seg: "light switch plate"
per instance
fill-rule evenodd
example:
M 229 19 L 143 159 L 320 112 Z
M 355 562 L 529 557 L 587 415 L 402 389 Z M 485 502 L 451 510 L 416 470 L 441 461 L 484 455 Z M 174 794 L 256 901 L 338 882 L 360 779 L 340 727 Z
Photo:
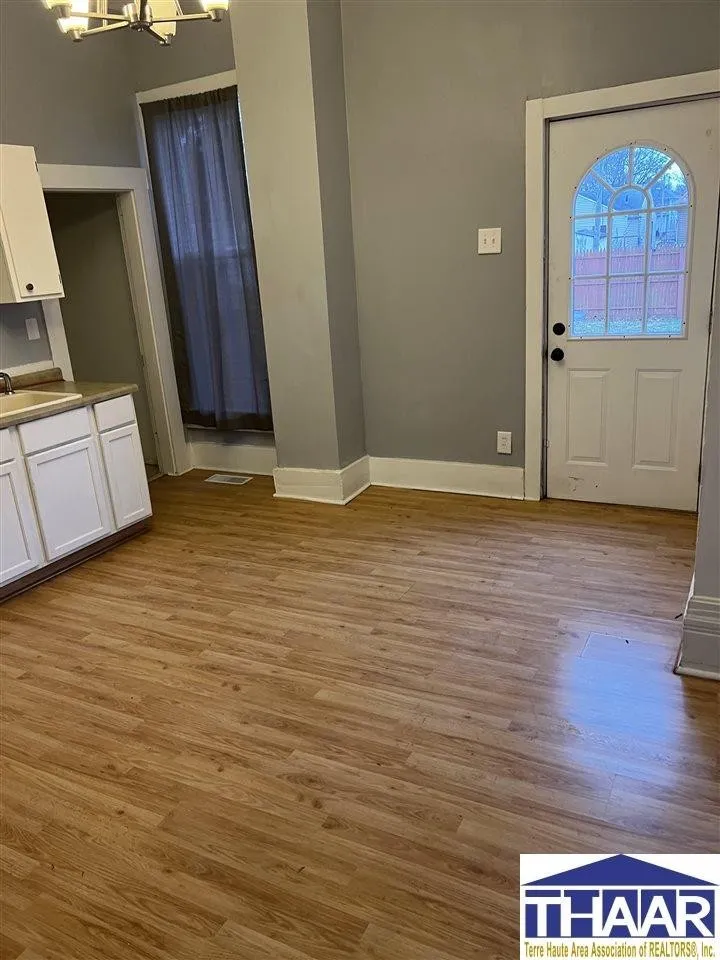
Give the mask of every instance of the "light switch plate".
M 33 316 L 25 318 L 26 327 L 28 340 L 38 340 L 41 338 L 37 318 Z
M 497 431 L 497 454 L 512 454 L 512 433 L 509 431 Z
M 501 251 L 501 228 L 482 228 L 478 230 L 478 254 L 499 254 Z

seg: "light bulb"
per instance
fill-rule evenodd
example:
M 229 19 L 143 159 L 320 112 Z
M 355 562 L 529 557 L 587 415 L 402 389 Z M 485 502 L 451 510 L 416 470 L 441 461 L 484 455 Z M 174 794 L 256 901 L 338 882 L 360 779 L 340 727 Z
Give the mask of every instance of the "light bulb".
M 44 6 L 56 15 L 56 16 L 65 18 L 69 17 L 71 13 L 72 3 L 68 0 L 43 0 Z
M 219 11 L 227 11 L 229 7 L 229 0 L 201 0 L 201 5 L 206 12 Z
M 89 0 L 72 0 L 71 9 L 71 15 L 66 17 L 62 17 L 58 20 L 58 24 L 62 33 L 72 33 L 74 38 L 78 38 L 88 29 L 89 11 Z
M 166 17 L 171 17 L 181 15 L 181 11 L 176 0 L 152 0 L 151 9 L 153 20 L 153 30 L 163 36 L 165 45 L 169 45 L 176 33 L 177 29 L 177 23 L 172 21 L 168 22 L 157 22 L 157 20 L 161 20 Z

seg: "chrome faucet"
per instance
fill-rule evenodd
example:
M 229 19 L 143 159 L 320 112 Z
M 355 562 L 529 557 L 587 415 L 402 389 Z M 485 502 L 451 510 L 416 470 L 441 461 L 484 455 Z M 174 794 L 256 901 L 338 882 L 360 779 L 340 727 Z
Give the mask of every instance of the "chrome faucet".
M 0 371 L 0 378 L 4 381 L 5 391 L 6 394 L 12 394 L 15 392 L 13 387 L 12 380 L 9 374 L 3 371 Z

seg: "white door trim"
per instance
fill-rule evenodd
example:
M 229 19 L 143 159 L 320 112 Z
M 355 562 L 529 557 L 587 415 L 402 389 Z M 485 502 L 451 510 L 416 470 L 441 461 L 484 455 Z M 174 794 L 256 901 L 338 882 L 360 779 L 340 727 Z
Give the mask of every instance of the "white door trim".
M 158 444 L 158 453 L 163 471 L 170 474 L 181 474 L 192 468 L 192 461 L 186 444 L 174 371 L 162 276 L 146 171 L 142 168 L 39 164 L 39 171 L 44 191 L 107 192 L 116 194 L 132 296 L 142 351 L 147 367 L 147 388 Z M 64 370 L 64 356 L 59 336 L 60 355 L 56 357 L 53 349 L 54 362 Z
M 70 381 L 74 379 L 59 298 L 42 301 L 41 305 L 45 321 L 48 338 L 53 364 L 61 370 L 64 379 Z
M 233 86 L 237 86 L 237 77 L 235 69 L 218 73 L 139 92 L 136 95 L 137 104 L 140 104 L 208 92 Z
M 544 357 L 546 324 L 547 160 L 549 122 L 555 119 L 577 117 L 708 97 L 720 94 L 720 69 L 705 72 L 528 101 L 526 105 L 526 350 L 525 373 L 525 451 L 524 490 L 526 499 L 539 500 L 543 495 L 544 388 Z

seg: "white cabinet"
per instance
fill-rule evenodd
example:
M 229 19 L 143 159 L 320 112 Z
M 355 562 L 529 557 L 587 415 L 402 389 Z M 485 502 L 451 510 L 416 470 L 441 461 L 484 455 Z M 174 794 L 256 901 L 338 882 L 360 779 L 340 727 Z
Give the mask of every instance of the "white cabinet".
M 138 428 L 136 422 L 132 423 L 101 433 L 100 438 L 115 519 L 117 527 L 121 528 L 145 518 L 151 514 L 151 504 Z
M 111 513 L 97 442 L 94 436 L 89 436 L 28 456 L 26 460 L 48 559 L 52 561 L 114 532 Z
M 45 560 L 24 465 L 22 459 L 14 459 L 0 464 L 0 586 L 25 575 L 43 564 Z
M 57 258 L 33 147 L 1 144 L 0 149 L 0 302 L 4 303 L 60 297 L 64 296 Z
M 39 418 L 0 431 L 0 594 L 3 598 L 22 588 L 24 575 L 49 564 L 57 571 L 73 564 L 72 554 L 96 542 L 98 546 L 87 553 L 101 552 L 103 539 L 124 528 L 129 528 L 151 516 L 151 504 L 132 396 L 125 395 L 97 404 Z M 123 536 L 133 536 L 131 528 Z

